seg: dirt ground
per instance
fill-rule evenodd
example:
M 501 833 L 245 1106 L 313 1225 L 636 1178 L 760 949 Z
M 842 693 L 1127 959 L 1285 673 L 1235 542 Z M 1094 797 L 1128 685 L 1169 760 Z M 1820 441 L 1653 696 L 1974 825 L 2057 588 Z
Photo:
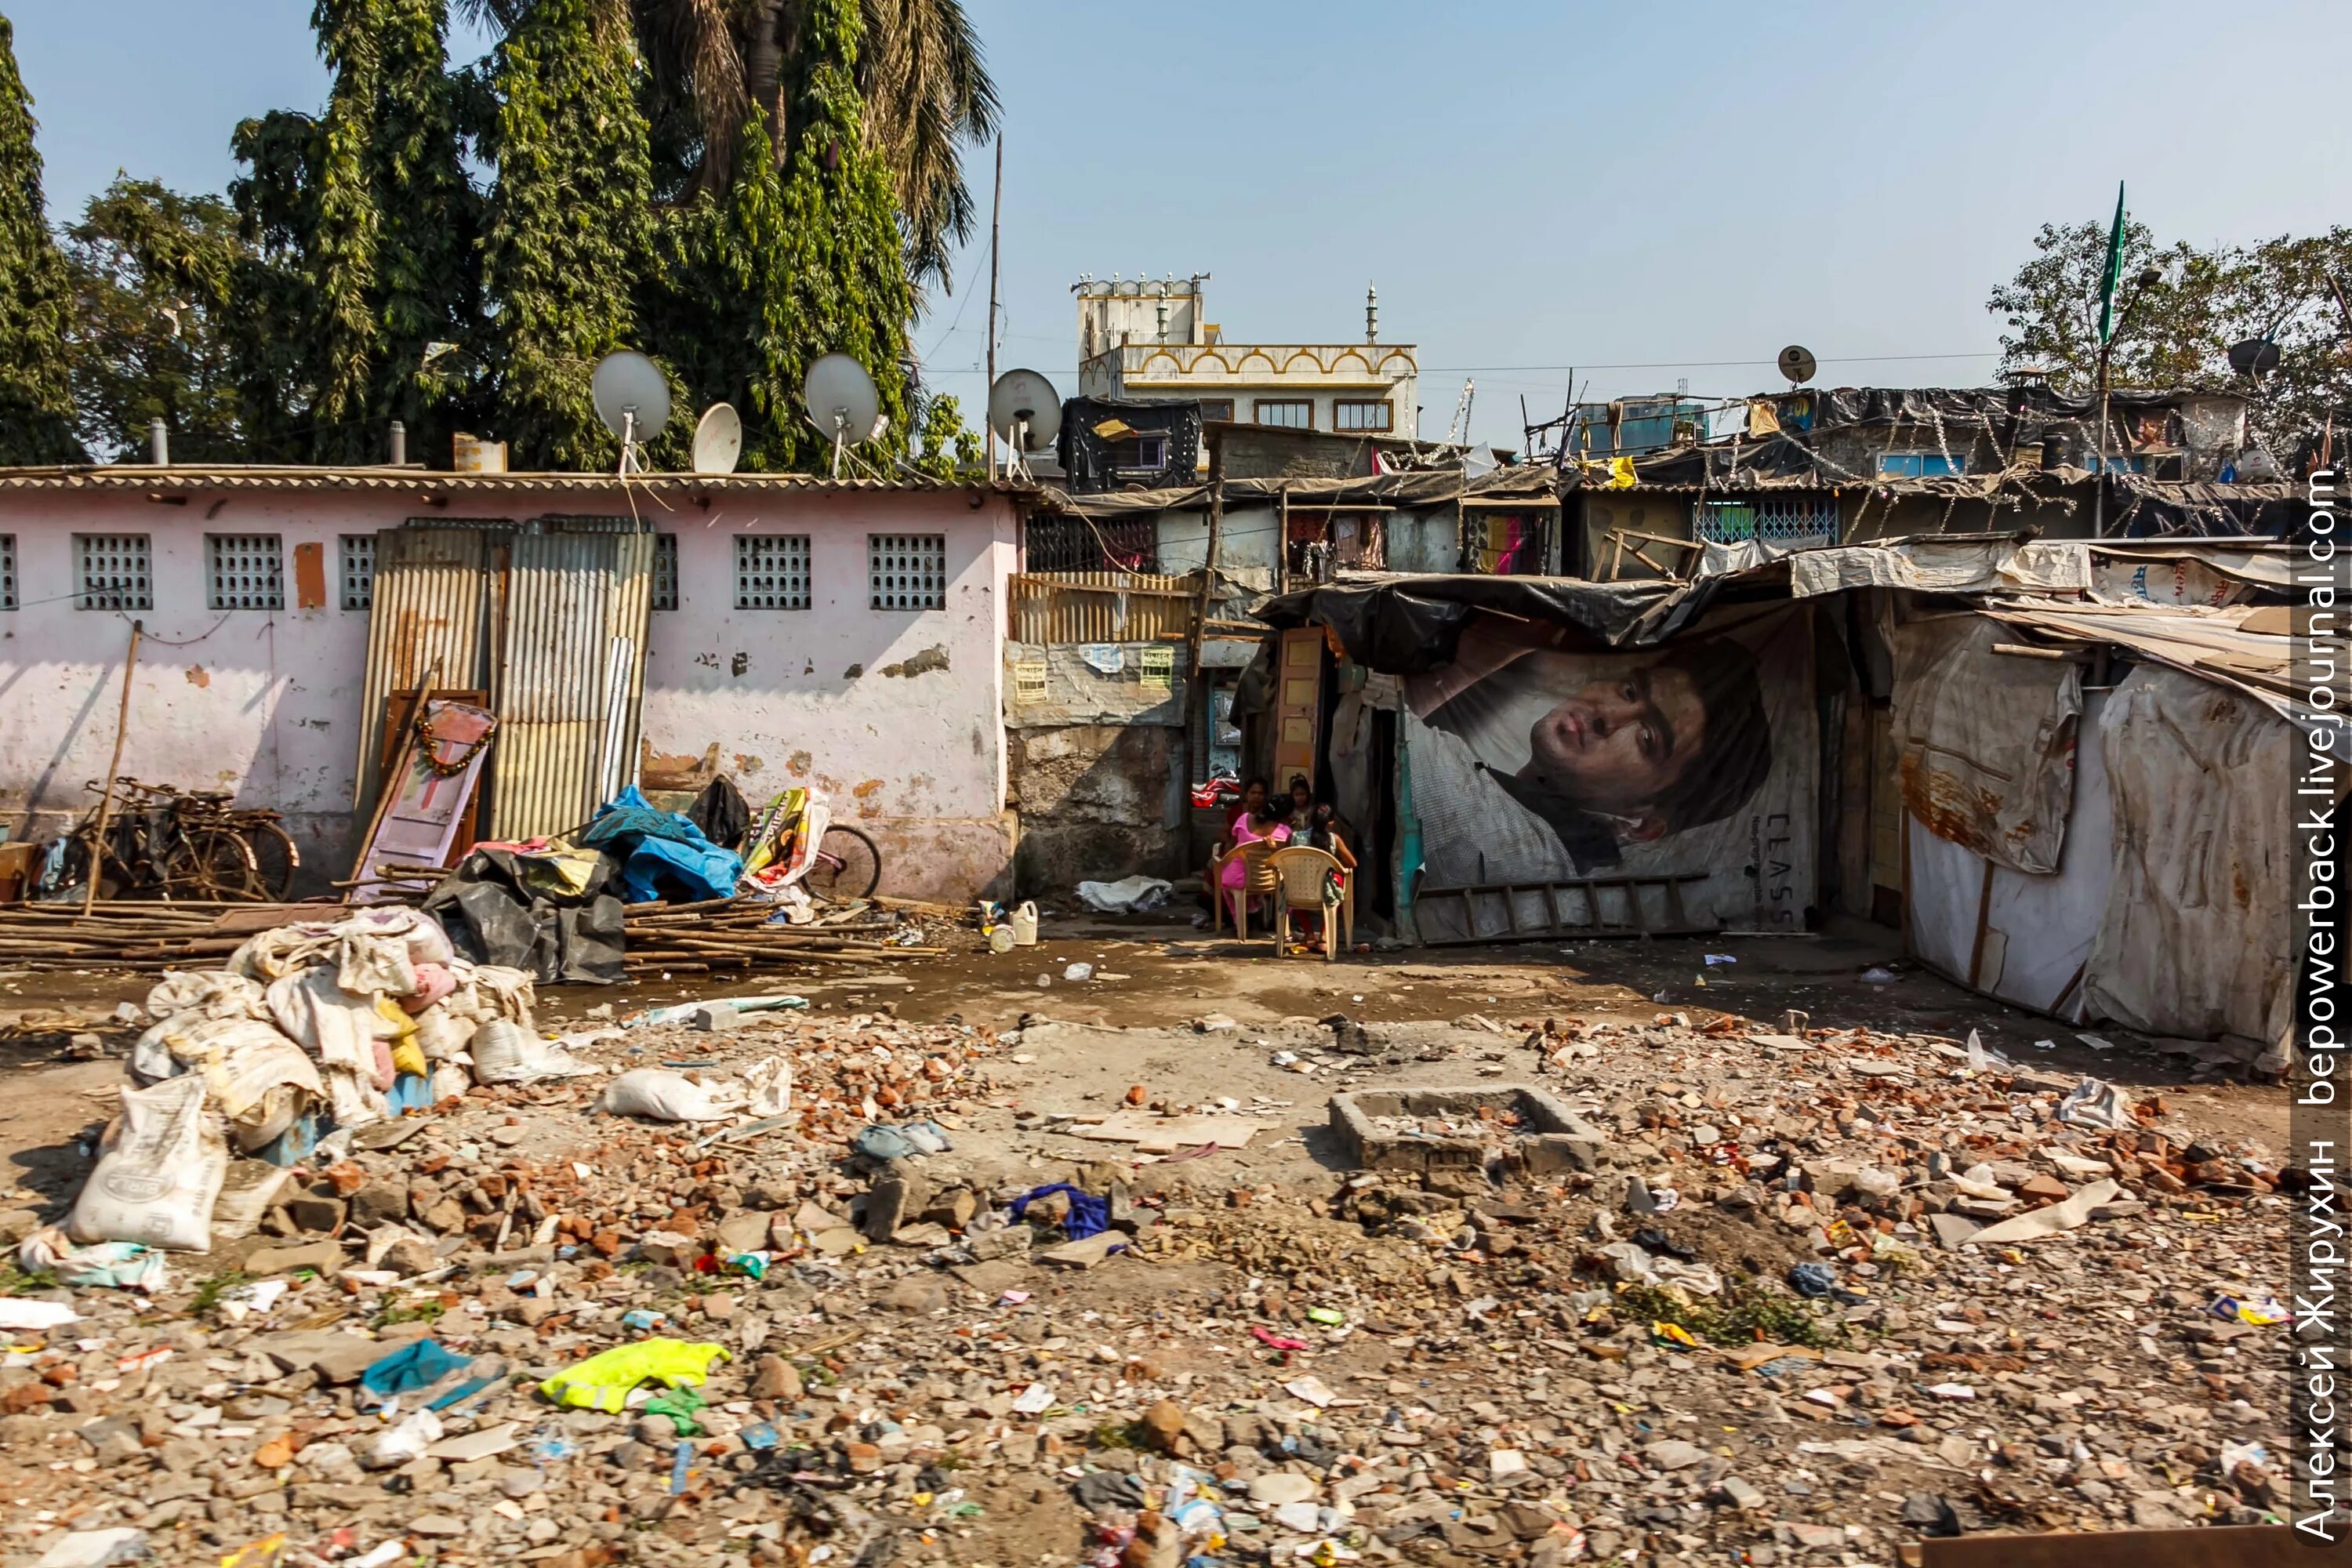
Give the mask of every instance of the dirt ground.
M 2286 1097 L 2278 1087 L 2224 1079 L 2114 1034 L 2114 1049 L 2083 1044 L 2074 1029 L 1970 994 L 1897 957 L 1895 934 L 1866 924 L 1808 937 L 1625 941 L 1276 958 L 1265 942 L 1245 944 L 1160 919 L 1050 921 L 1039 944 L 1002 954 L 981 949 L 963 932 L 949 956 L 750 980 L 648 977 L 625 986 L 547 988 L 538 1005 L 543 1033 L 592 1027 L 645 1006 L 788 990 L 808 998 L 809 1009 L 730 1036 L 669 1035 L 647 1047 L 739 1068 L 773 1040 L 855 1034 L 866 1019 L 978 1026 L 998 1033 L 1011 1048 L 986 1060 L 982 1092 L 956 1101 L 954 1176 L 976 1193 L 1087 1177 L 1133 1156 L 1074 1133 L 1084 1121 L 1121 1106 L 1214 1109 L 1251 1120 L 1261 1129 L 1243 1146 L 1127 1168 L 1159 1222 L 1130 1261 L 1076 1275 L 1018 1265 L 1034 1300 L 992 1285 L 969 1298 L 934 1298 L 929 1281 L 947 1277 L 929 1263 L 883 1247 L 870 1269 L 838 1293 L 794 1303 L 809 1309 L 798 1321 L 776 1308 L 778 1330 L 793 1321 L 868 1320 L 872 1337 L 857 1354 L 882 1369 L 932 1354 L 940 1321 L 975 1320 L 955 1331 L 1018 1352 L 1020 1345 L 1074 1346 L 1113 1325 L 1146 1357 L 1079 1409 L 1123 1409 L 1158 1391 L 1174 1394 L 1227 1448 L 1228 1487 L 1246 1489 L 1265 1458 L 1307 1470 L 1315 1445 L 1341 1440 L 1336 1421 L 1319 1428 L 1274 1412 L 1306 1366 L 1352 1394 L 1323 1414 L 1391 1405 L 1387 1427 L 1344 1433 L 1349 1442 L 1393 1442 L 1396 1464 L 1355 1460 L 1312 1469 L 1334 1499 L 1355 1496 L 1339 1478 L 1350 1464 L 1381 1483 L 1367 1505 L 1403 1490 L 1386 1535 L 1359 1534 L 1368 1561 L 1577 1562 L 1591 1555 L 1755 1563 L 1885 1562 L 1867 1542 L 1902 1537 L 1893 1519 L 1927 1483 L 1953 1492 L 1969 1529 L 2240 1521 L 2237 1495 L 2196 1491 L 2187 1478 L 2210 1447 L 2179 1447 L 2181 1415 L 2155 1445 L 2069 1413 L 2128 1386 L 2139 1352 L 2157 1358 L 2178 1400 L 2201 1373 L 2240 1427 L 2261 1424 L 2257 1385 L 2222 1380 L 2241 1364 L 2228 1347 L 2163 1347 L 2083 1268 L 2109 1267 L 2123 1283 L 2121 1302 L 2168 1302 L 2192 1326 L 2209 1290 L 2137 1289 L 2137 1248 L 2173 1247 L 2163 1237 L 2091 1242 L 2058 1273 L 1994 1268 L 1953 1256 L 1968 1289 L 1931 1279 L 1886 1301 L 1913 1303 L 1906 1314 L 1878 1301 L 1848 1312 L 1844 1382 L 1828 1385 L 1843 1423 L 1921 1395 L 1887 1380 L 1924 1354 L 1980 1368 L 2032 1367 L 2009 1396 L 2043 1436 L 2036 1452 L 1987 1426 L 1924 1427 L 1906 1435 L 1930 1469 L 1913 1473 L 1888 1453 L 1910 1453 L 1881 1442 L 1874 1458 L 1856 1438 L 1789 1450 L 1790 1415 L 1825 1417 L 1706 1369 L 1677 1399 L 1668 1396 L 1705 1363 L 1649 1349 L 1647 1319 L 1623 1324 L 1612 1349 L 1562 1303 L 1590 1281 L 1591 1248 L 1623 1226 L 1625 1176 L 1510 1193 L 1472 1218 L 1482 1239 L 1450 1252 L 1413 1215 L 1448 1199 L 1413 1192 L 1397 1213 L 1347 1207 L 1357 1175 L 1329 1131 L 1328 1096 L 1339 1088 L 1540 1082 L 1609 1121 L 1631 1165 L 1687 1160 L 1675 1129 L 1763 1104 L 1790 1070 L 1820 1076 L 1829 1123 L 1771 1130 L 1799 1153 L 1849 1146 L 1837 1141 L 1871 1133 L 1877 1078 L 1862 1080 L 1860 1101 L 1837 1075 L 1867 1057 L 1789 1064 L 1758 1044 L 1795 1011 L 1818 1039 L 1831 1031 L 1870 1030 L 1867 1042 L 1964 1040 L 1970 1033 L 2046 1087 L 2088 1075 L 2114 1083 L 2130 1101 L 2160 1096 L 2168 1126 L 2191 1127 L 2209 1144 L 2275 1149 L 2285 1144 Z M 24 1202 L 55 1204 L 84 1169 L 122 1076 L 114 1056 L 77 1060 L 73 1026 L 43 1031 L 23 1021 L 65 1016 L 118 1052 L 138 1026 L 100 1020 L 145 994 L 150 979 L 116 973 L 0 976 L 0 1154 Z M 1072 1478 L 1135 1469 L 1137 1456 L 1089 1416 L 1046 1423 L 1043 1471 L 1024 1468 L 1009 1433 L 966 1480 L 984 1509 L 976 1521 L 908 1536 L 905 1563 L 1022 1564 L 1106 1562 L 1094 1543 L 1107 1517 L 1070 1495 Z M 608 1123 L 576 1119 L 589 1089 L 466 1106 L 426 1134 L 467 1149 L 474 1124 L 506 1118 L 499 1142 L 511 1154 L 546 1162 L 645 1158 L 643 1140 L 609 1142 Z M 1702 1198 L 1673 1216 L 1678 1244 L 1747 1278 L 1776 1282 L 1809 1248 L 1802 1219 L 1779 1224 L 1683 1163 Z M 1494 1519 L 1461 1509 L 1432 1524 L 1417 1489 L 1472 1486 L 1447 1479 L 1453 1460 L 1408 1464 L 1400 1422 L 1460 1420 L 1463 1460 L 1483 1479 L 1489 1448 L 1537 1458 L 1515 1502 L 1507 1481 L 1479 1507 L 1498 1504 Z M 2184 1250 L 2140 1254 L 2193 1275 L 2258 1283 L 2267 1213 L 2224 1258 Z M 2016 1494 L 2016 1479 L 1966 1495 L 1937 1471 L 1966 1474 L 1970 1456 L 2075 1489 L 2056 1501 Z M 1344 1058 L 1322 1021 L 1339 1015 L 1410 1043 L 1384 1057 Z M 718 1552 L 710 1523 L 677 1510 L 640 1516 L 668 1532 L 683 1562 Z M 1670 1436 L 1696 1419 L 1721 1434 L 1704 1467 L 1675 1479 Z M 1744 1527 L 1739 1486 L 1771 1489 L 1786 1469 L 1788 1497 Z M 1309 1355 L 1262 1351 L 1237 1330 L 1318 1341 Z M 204 1552 L 234 1542 L 216 1494 L 210 1533 L 174 1538 Z M 1350 1326 L 1324 1331 L 1302 1313 L 1316 1301 L 1343 1308 Z M 1547 1417 L 1548 1389 L 1598 1414 Z M 940 1407 L 978 1416 L 980 1383 Z M 916 1405 L 915 1373 L 876 1371 Z M 1290 1561 L 1237 1546 L 1214 1563 Z M 2063 1392 L 2073 1367 L 2096 1355 L 2084 1388 Z M 2017 1291 L 2006 1327 L 2000 1304 L 1969 1291 Z M 825 1561 L 778 1553 L 752 1538 L 756 1561 Z M 1876 1425 L 1895 1431 L 1919 1418 L 1898 1407 Z M 929 1497 L 904 1480 L 884 1500 Z M 467 1556 L 451 1542 L 445 1562 L 496 1561 Z M 1648 1476 L 1646 1494 L 1614 1489 Z M 842 1376 L 863 1374 L 844 1351 Z M 1067 978 L 1073 965 L 1092 966 L 1088 978 Z
M 1808 1013 L 1812 1026 L 1965 1036 L 1971 1030 L 2015 1061 L 2053 1071 L 2097 1074 L 2130 1090 L 2186 1093 L 2216 1131 L 2283 1142 L 2288 1109 L 2283 1087 L 2199 1078 L 2189 1063 L 2117 1040 L 2126 1049 L 2103 1052 L 2080 1044 L 2069 1026 L 1974 994 L 1900 958 L 1895 932 L 1858 921 L 1809 937 L 1595 940 L 1575 944 L 1507 944 L 1275 960 L 1266 942 L 1212 937 L 1183 922 L 1147 918 L 1051 921 L 1037 945 L 1005 954 L 972 950 L 918 965 L 817 966 L 793 975 L 646 977 L 616 987 L 554 986 L 541 993 L 541 1020 L 554 1030 L 593 1024 L 589 1009 L 610 1003 L 617 1013 L 709 997 L 793 991 L 820 1011 L 886 1011 L 915 1023 L 953 1018 L 1003 1029 L 1029 1016 L 1118 1028 L 1180 1024 L 1213 1013 L 1252 1027 L 1344 1014 L 1361 1022 L 1451 1021 L 1475 1013 L 1508 1028 L 1552 1018 L 1634 1021 L 1665 1011 L 1733 1014 L 1772 1023 L 1791 1008 Z M 52 1010 L 92 1016 L 143 998 L 152 982 L 135 974 L 0 973 L 0 1068 L 30 1092 L 0 1108 L 0 1157 L 18 1161 L 99 1121 L 120 1069 L 111 1064 L 60 1063 L 61 1032 L 5 1033 L 15 1019 Z M 1163 1087 L 1182 1097 L 1206 1092 L 1230 1068 L 1213 1049 L 1179 1062 Z M 1088 1062 L 1114 1078 L 1133 1068 L 1108 1035 Z M 1094 978 L 1072 983 L 1064 972 L 1079 962 L 1094 965 Z M 1875 967 L 1896 974 L 1887 984 L 1861 978 Z M 118 1042 L 133 1029 L 100 1030 Z M 1707 965 L 1710 952 L 1738 962 Z

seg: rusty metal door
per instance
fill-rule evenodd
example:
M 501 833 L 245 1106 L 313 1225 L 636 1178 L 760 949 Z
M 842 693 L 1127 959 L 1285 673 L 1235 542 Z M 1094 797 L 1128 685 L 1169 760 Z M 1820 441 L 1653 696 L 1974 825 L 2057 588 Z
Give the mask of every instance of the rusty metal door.
M 655 534 L 647 531 L 527 531 L 515 535 L 507 588 L 504 634 L 492 690 L 502 729 L 493 745 L 492 837 L 506 840 L 563 833 L 581 825 L 635 776 L 655 551 Z
M 486 687 L 496 608 L 491 573 L 495 544 L 485 530 L 467 527 L 405 527 L 377 532 L 367 658 L 359 718 L 354 808 L 363 819 L 373 806 L 382 759 L 381 716 L 390 692 L 415 689 L 432 673 L 436 691 Z

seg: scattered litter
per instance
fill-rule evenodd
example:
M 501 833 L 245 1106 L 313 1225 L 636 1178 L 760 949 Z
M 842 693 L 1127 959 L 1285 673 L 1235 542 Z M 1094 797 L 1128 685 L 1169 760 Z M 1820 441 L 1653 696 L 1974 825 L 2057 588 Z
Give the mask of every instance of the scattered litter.
M 1108 913 L 1145 913 L 1163 907 L 1173 889 L 1171 882 L 1139 874 L 1114 882 L 1079 881 L 1075 889 L 1079 900 L 1090 909 Z
M 2116 1088 L 2096 1079 L 2085 1078 L 2067 1095 L 2055 1112 L 2058 1120 L 2072 1125 L 2107 1131 L 2120 1130 L 2134 1125 Z

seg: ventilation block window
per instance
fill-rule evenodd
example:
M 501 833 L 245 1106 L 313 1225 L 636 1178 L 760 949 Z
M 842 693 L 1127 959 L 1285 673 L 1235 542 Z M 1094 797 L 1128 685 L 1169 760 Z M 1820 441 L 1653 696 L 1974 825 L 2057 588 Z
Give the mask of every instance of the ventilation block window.
M 340 604 L 341 610 L 364 612 L 372 609 L 373 576 L 375 573 L 376 539 L 373 533 L 340 535 L 339 540 Z
M 658 532 L 655 535 L 655 550 L 650 606 L 652 610 L 674 612 L 678 609 L 677 537 L 675 533 Z
M 108 611 L 147 611 L 154 609 L 151 567 L 150 537 L 143 534 L 75 534 L 74 539 L 78 609 Z
M 868 536 L 870 605 L 875 610 L 926 610 L 944 608 L 946 578 L 944 534 L 876 534 Z
M 279 611 L 284 608 L 281 539 L 278 534 L 206 534 L 205 541 L 209 609 Z
M 739 609 L 804 610 L 810 607 L 810 535 L 746 534 L 735 538 L 736 592 L 735 607 Z

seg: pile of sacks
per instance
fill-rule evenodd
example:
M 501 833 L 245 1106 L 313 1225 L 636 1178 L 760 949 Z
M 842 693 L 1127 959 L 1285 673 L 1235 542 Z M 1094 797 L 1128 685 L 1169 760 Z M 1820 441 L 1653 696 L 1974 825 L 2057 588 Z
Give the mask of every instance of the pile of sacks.
M 169 973 L 146 998 L 153 1024 L 133 1046 L 121 1117 L 109 1128 L 94 1171 L 66 1227 L 72 1239 L 205 1252 L 216 1231 L 217 1207 L 258 1183 L 230 1179 L 230 1150 L 277 1170 L 305 1157 L 328 1126 L 343 1132 L 464 1092 L 475 1080 L 510 1082 L 579 1069 L 541 1045 L 532 1023 L 533 983 L 526 973 L 458 959 L 437 923 L 413 909 L 366 909 L 335 923 L 281 926 L 249 939 L 220 972 Z

